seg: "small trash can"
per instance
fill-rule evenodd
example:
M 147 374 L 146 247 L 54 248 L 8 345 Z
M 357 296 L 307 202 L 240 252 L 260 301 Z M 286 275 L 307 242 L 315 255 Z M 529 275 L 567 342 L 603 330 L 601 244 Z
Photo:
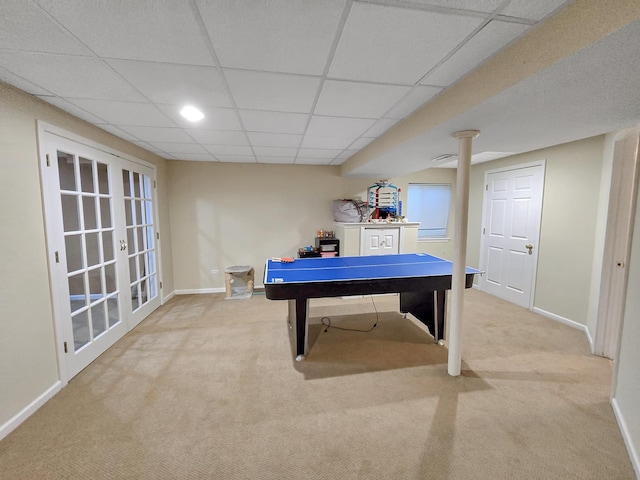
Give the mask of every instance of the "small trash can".
M 226 268 L 225 269 L 225 275 L 226 299 L 246 299 L 252 297 L 254 286 L 254 270 L 252 266 L 231 266 Z

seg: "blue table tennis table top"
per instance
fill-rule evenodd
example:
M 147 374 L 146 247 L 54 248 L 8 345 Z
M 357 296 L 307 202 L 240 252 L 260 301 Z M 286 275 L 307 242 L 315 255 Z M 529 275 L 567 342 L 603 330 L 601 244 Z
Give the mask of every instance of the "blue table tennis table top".
M 361 280 L 369 280 L 391 278 L 404 278 L 452 275 L 453 267 L 452 262 L 424 253 L 414 253 L 410 254 L 396 254 L 373 256 L 336 257 L 314 258 L 304 258 L 296 259 L 290 263 L 278 262 L 268 259 L 265 268 L 264 284 L 301 283 Z M 476 274 L 482 272 L 466 266 L 466 274 Z

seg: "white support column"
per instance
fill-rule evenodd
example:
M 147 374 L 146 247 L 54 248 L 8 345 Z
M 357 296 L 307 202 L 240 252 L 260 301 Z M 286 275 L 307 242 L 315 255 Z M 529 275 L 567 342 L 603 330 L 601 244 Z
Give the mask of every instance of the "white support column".
M 452 376 L 459 376 L 461 372 L 461 349 L 462 323 L 466 265 L 468 212 L 472 140 L 478 136 L 480 132 L 476 130 L 454 132 L 451 137 L 457 138 L 459 143 L 456 189 L 457 194 L 456 207 L 452 286 L 451 313 L 448 334 L 448 373 Z

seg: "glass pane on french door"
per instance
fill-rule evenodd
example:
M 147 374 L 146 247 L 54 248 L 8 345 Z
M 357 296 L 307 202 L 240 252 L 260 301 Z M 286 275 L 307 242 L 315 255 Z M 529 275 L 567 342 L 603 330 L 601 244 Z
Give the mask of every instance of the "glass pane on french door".
M 115 250 L 115 233 L 113 221 L 113 210 L 114 200 L 110 166 L 97 160 L 58 150 L 57 157 L 66 266 L 74 352 L 80 351 L 120 324 L 120 292 L 118 284 Z
M 153 181 L 151 177 L 137 171 L 123 169 L 122 174 L 126 228 L 128 252 L 129 276 L 131 296 L 131 309 L 134 313 L 158 298 L 158 279 L 156 267 L 157 253 L 153 210 Z

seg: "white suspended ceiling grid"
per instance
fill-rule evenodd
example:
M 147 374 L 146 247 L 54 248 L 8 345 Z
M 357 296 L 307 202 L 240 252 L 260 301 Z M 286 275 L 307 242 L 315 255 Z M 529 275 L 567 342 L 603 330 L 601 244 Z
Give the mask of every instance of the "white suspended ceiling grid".
M 339 165 L 500 50 L 569 3 L 563 0 L 268 0 L 189 0 L 114 2 L 105 0 L 4 0 L 0 4 L 0 79 L 122 138 L 170 160 Z M 196 105 L 206 116 L 200 123 L 190 123 L 178 114 L 185 104 Z

